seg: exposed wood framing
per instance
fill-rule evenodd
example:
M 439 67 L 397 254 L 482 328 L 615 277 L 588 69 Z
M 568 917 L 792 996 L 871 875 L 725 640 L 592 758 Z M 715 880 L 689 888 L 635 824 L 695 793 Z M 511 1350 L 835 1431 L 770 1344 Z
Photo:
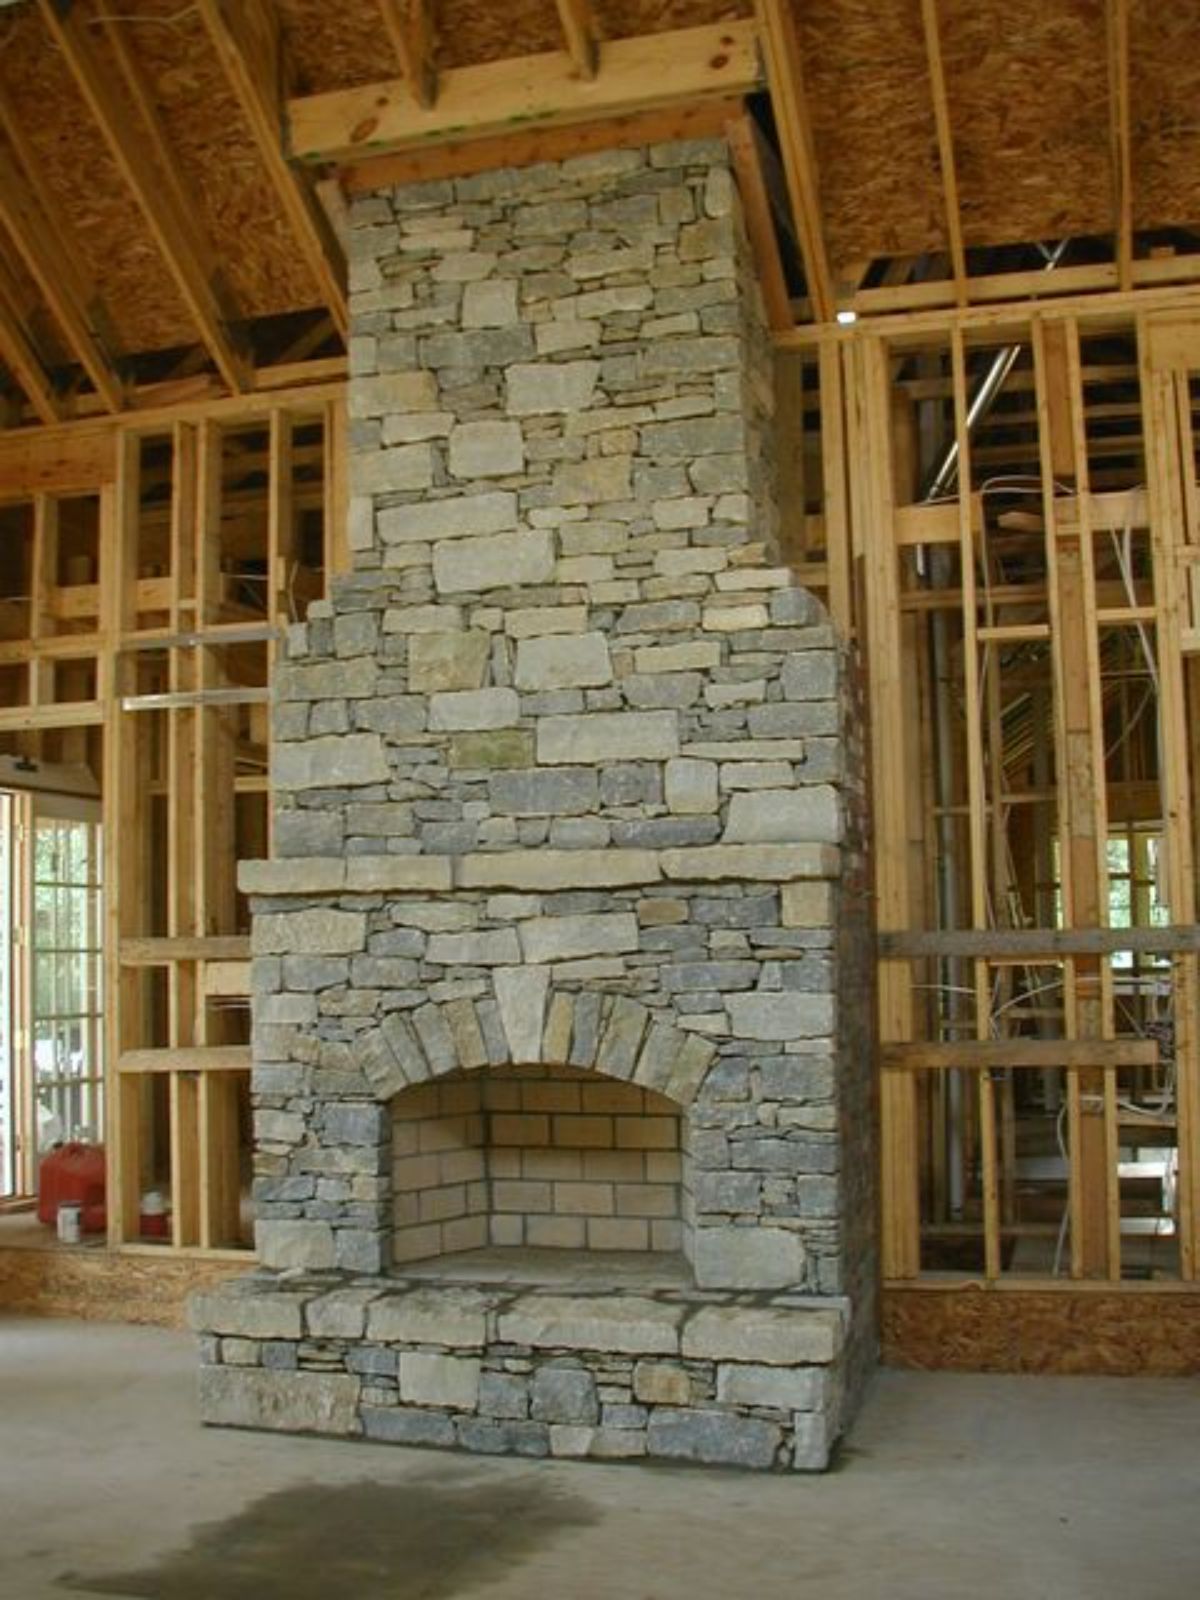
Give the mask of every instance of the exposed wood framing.
M 150 98 L 141 82 L 135 59 L 124 46 L 118 21 L 104 24 L 140 116 L 131 118 L 108 68 L 97 49 L 93 23 L 103 20 L 85 0 L 75 0 L 65 8 L 55 0 L 39 0 L 40 10 L 124 178 L 144 214 L 205 345 L 226 384 L 236 392 L 251 387 L 250 365 L 235 327 L 236 313 L 222 284 L 214 255 L 181 189 Z
M 8 116 L 0 112 L 6 133 L 25 170 L 21 171 L 16 158 L 0 146 L 0 219 L 6 227 L 75 356 L 109 411 L 121 410 L 125 402 L 125 385 L 114 360 L 111 324 L 93 286 L 86 279 L 80 266 L 78 247 L 60 220 L 50 218 L 42 199 L 47 189 L 34 168 L 19 131 Z
M 965 303 L 967 296 L 967 266 L 963 239 L 952 129 L 943 62 L 937 0 L 921 0 L 922 21 L 935 118 L 939 163 L 941 171 L 948 243 L 956 297 L 960 303 Z
M 438 78 L 433 56 L 433 36 L 428 0 L 378 0 L 382 20 L 401 68 L 409 93 L 419 107 L 427 109 L 433 106 L 438 97 Z
M 736 22 L 611 41 L 604 49 L 604 70 L 592 81 L 580 80 L 568 56 L 559 51 L 450 70 L 442 74 L 436 106 L 426 109 L 414 104 L 405 79 L 296 99 L 290 102 L 292 149 L 296 158 L 309 162 L 351 164 L 410 147 L 427 146 L 622 116 L 704 98 L 746 94 L 761 86 L 754 25 Z
M 288 163 L 283 147 L 284 71 L 278 17 L 269 0 L 198 0 L 198 10 L 254 137 L 256 147 L 299 248 L 309 266 L 338 333 L 344 338 L 348 335 L 345 258 L 326 214 L 317 200 L 308 174 Z
M 803 65 L 793 12 L 787 0 L 757 0 L 757 19 L 790 195 L 814 319 L 828 323 L 835 311 L 833 280 L 824 237 L 817 169 L 804 86 Z
M 64 418 L 65 408 L 51 376 L 31 338 L 21 307 L 11 292 L 7 273 L 0 272 L 0 355 L 20 385 L 35 413 L 43 423 L 56 423 Z
M 762 137 L 752 117 L 743 115 L 728 125 L 726 132 L 743 207 L 748 232 L 756 263 L 769 325 L 774 332 L 793 326 L 794 320 L 771 207 L 770 196 L 763 170 Z
M 1133 228 L 1132 149 L 1129 42 L 1129 0 L 1106 0 L 1109 79 L 1110 123 L 1114 201 L 1114 228 L 1119 288 L 1127 291 L 1133 284 Z
M 555 0 L 567 50 L 580 77 L 589 80 L 595 77 L 599 68 L 599 39 L 595 17 L 590 0 Z

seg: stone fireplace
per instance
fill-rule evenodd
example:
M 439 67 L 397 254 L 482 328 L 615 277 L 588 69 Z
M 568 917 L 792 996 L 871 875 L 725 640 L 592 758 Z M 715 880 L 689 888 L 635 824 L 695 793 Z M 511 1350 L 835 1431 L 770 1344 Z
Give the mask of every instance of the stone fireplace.
M 521 1453 L 823 1468 L 873 1359 L 875 1300 L 869 965 L 862 828 L 861 719 L 850 662 L 816 601 L 771 559 L 775 525 L 770 351 L 723 143 L 707 140 L 610 153 L 360 197 L 353 208 L 350 414 L 352 570 L 291 634 L 275 679 L 273 859 L 242 868 L 253 911 L 257 1271 L 195 1301 L 206 1421 Z

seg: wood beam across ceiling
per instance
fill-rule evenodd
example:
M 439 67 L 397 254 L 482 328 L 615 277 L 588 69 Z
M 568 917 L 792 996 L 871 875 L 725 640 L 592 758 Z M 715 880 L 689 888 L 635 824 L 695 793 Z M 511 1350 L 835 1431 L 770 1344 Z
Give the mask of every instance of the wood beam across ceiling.
M 310 174 L 289 164 L 283 146 L 284 90 L 285 75 L 279 19 L 272 0 L 197 0 L 198 12 L 253 135 L 263 165 L 298 248 L 307 263 L 339 335 L 346 339 L 349 329 L 345 257 L 327 216 L 314 193 Z
M 176 173 L 154 104 L 135 58 L 127 48 L 117 18 L 110 19 L 85 0 L 38 0 L 40 12 L 123 176 L 142 211 L 202 339 L 225 383 L 237 393 L 253 388 L 251 365 L 236 324 L 239 318 L 219 273 L 215 256 Z M 138 115 L 132 117 L 111 68 L 96 47 L 96 23 L 102 25 Z
M 0 146 L 0 218 L 73 353 L 109 412 L 119 411 L 126 405 L 126 387 L 113 356 L 111 324 L 95 289 L 84 275 L 77 246 L 60 221 L 49 216 L 40 197 L 47 193 L 13 118 L 0 108 L 0 118 L 14 150 Z
M 427 0 L 378 0 L 381 16 L 410 93 L 420 107 L 427 109 L 433 106 L 438 97 L 438 81 L 434 58 L 434 38 Z
M 290 102 L 292 153 L 309 163 L 351 165 L 395 152 L 627 116 L 676 104 L 754 92 L 762 83 L 754 24 L 733 22 L 610 41 L 604 47 L 604 68 L 590 81 L 580 78 L 568 54 L 558 51 L 449 70 L 441 75 L 437 103 L 428 109 L 414 104 L 404 79 L 295 99 Z
M 828 322 L 834 317 L 835 303 L 832 274 L 823 231 L 816 162 L 804 83 L 802 57 L 790 0 L 757 0 L 756 14 L 778 134 L 812 311 L 816 322 Z

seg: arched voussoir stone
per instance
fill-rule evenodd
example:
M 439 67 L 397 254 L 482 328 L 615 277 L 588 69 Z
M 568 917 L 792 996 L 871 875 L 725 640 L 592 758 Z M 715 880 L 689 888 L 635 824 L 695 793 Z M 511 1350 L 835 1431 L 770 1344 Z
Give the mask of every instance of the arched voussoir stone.
M 678 1027 L 663 1014 L 627 997 L 594 991 L 573 992 L 553 989 L 546 968 L 527 966 L 495 970 L 493 994 L 473 1000 L 431 1001 L 411 1012 L 394 1012 L 358 1040 L 354 1051 L 376 1099 L 384 1102 L 408 1087 L 457 1072 L 493 1066 L 570 1065 L 649 1089 L 686 1108 L 694 1101 L 717 1052 L 710 1042 Z

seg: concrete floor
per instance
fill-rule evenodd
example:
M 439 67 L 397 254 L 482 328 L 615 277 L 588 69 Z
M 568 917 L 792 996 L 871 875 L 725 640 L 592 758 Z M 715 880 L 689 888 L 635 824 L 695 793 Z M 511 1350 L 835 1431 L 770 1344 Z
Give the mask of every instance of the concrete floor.
M 916 1600 L 1181 1600 L 1200 1586 L 1200 1381 L 1071 1379 L 881 1373 L 838 1471 L 819 1479 L 458 1457 L 388 1447 L 203 1430 L 195 1423 L 191 1339 L 175 1332 L 0 1316 L 0 1596 L 5 1600 L 61 1600 L 74 1594 L 178 1600 L 430 1600 L 459 1595 L 506 1600 Z

